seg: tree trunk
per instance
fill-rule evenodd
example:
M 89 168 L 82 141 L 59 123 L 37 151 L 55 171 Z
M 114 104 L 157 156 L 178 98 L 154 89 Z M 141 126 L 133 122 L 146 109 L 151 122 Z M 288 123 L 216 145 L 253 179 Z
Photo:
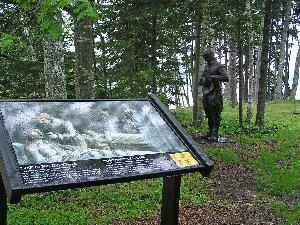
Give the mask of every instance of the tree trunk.
M 236 64 L 237 55 L 236 48 L 232 46 L 230 47 L 229 66 L 229 79 L 228 86 L 229 84 L 230 102 L 232 107 L 235 107 L 237 104 L 237 92 L 236 94 L 237 88 L 237 73 L 236 69 L 237 63 Z
M 199 94 L 198 92 L 199 74 L 199 70 L 200 52 L 200 33 L 201 25 L 200 21 L 196 21 L 195 26 L 195 31 L 196 35 L 195 44 L 194 49 L 195 47 L 194 53 L 195 51 L 195 56 L 194 71 L 192 85 L 193 104 L 193 123 L 195 126 L 199 125 L 199 122 L 197 121 L 198 117 L 198 98 L 197 98 Z M 197 18 L 198 20 L 201 18 Z
M 250 52 L 249 47 L 249 33 L 251 33 L 251 30 L 248 29 L 248 38 L 247 40 L 248 44 L 244 52 L 245 58 L 245 69 L 244 67 L 245 75 L 244 84 L 243 88 L 244 88 L 243 94 L 243 98 L 244 102 L 247 102 L 248 100 L 249 84 L 249 50 Z
M 279 41 L 279 37 L 278 32 L 275 32 L 275 38 L 276 42 L 275 40 L 274 53 L 274 76 L 272 81 L 273 81 L 272 93 L 272 97 L 270 98 L 274 99 L 275 91 L 275 87 L 278 75 L 278 65 L 279 61 L 278 56 L 278 49 L 280 49 L 279 44 L 280 46 Z M 278 27 L 275 29 L 279 29 Z
M 255 76 L 253 87 L 254 88 L 253 95 L 254 101 L 257 103 L 258 96 L 259 84 L 260 75 L 261 63 L 262 44 L 262 42 L 263 30 L 262 29 L 259 38 L 260 45 L 257 50 L 256 59 Z M 261 23 L 261 27 L 264 27 L 264 18 L 262 18 Z
M 240 127 L 242 126 L 243 122 L 243 95 L 244 87 L 243 89 L 244 84 L 243 69 L 243 60 L 242 47 L 242 43 L 241 36 L 239 36 L 238 45 L 238 50 L 239 64 L 238 68 L 239 84 L 239 123 Z
M 289 50 L 289 37 L 287 37 L 286 45 L 285 64 L 285 73 L 283 81 L 284 83 L 284 99 L 287 99 L 288 98 L 290 94 L 289 77 L 289 64 L 290 60 L 291 50 Z
M 290 96 L 291 99 L 295 99 L 297 90 L 299 77 L 300 63 L 300 40 L 298 40 L 298 48 L 297 55 L 295 63 L 294 73 L 292 87 L 291 91 Z
M 154 16 L 153 14 L 151 18 L 152 22 L 152 35 L 151 52 L 151 56 L 150 60 L 152 72 L 153 72 L 152 77 L 152 82 L 151 86 L 152 92 L 153 93 L 155 94 L 157 91 L 157 58 L 157 52 L 156 54 L 157 48 L 157 12 L 155 9 Z
M 64 51 L 63 42 L 61 39 L 57 40 L 48 37 L 44 39 L 43 43 L 44 55 L 44 71 L 45 89 L 46 99 L 67 99 L 66 83 L 64 67 Z
M 270 31 L 272 16 L 272 0 L 266 0 L 265 3 L 265 8 L 264 25 L 263 30 L 262 49 L 261 56 L 260 77 L 259 82 L 258 99 L 257 108 L 256 121 L 256 125 L 260 126 L 260 127 L 264 126 L 265 121 L 264 120 L 265 109 L 266 95 L 266 85 L 267 77 L 268 57 L 269 45 L 270 35 Z
M 203 75 L 204 67 L 204 60 L 202 56 L 205 50 L 205 40 L 206 34 L 207 33 L 202 30 L 207 28 L 207 16 L 205 11 L 201 10 L 202 11 L 202 15 L 201 15 L 199 10 L 198 14 L 195 29 L 196 34 L 195 47 L 195 62 L 194 66 L 193 87 L 193 122 L 196 127 L 201 127 L 203 124 L 204 119 L 203 98 L 202 87 L 199 86 L 199 76 Z M 203 4 L 203 8 L 205 8 L 206 0 Z
M 289 24 L 289 20 L 291 8 L 291 0 L 287 0 L 283 1 L 284 16 L 283 21 L 284 19 L 282 32 L 281 34 L 280 51 L 279 56 L 278 73 L 276 82 L 275 86 L 274 99 L 277 100 L 281 99 L 282 97 L 282 83 L 284 74 L 283 71 L 284 69 L 285 53 L 286 55 L 285 50 L 286 41 L 288 41 L 287 35 L 288 33 Z
M 254 100 L 257 104 L 258 98 L 259 82 L 260 76 L 261 62 L 261 58 L 262 50 L 261 46 L 260 46 L 257 51 L 257 55 L 256 64 L 255 73 L 254 86 L 254 90 L 253 97 L 254 95 Z
M 272 47 L 270 47 L 268 57 L 269 58 L 267 74 L 267 81 L 266 85 L 267 89 L 266 96 L 266 100 L 269 101 L 273 99 L 273 95 L 272 91 L 273 93 L 272 86 L 272 77 L 273 79 L 272 75 L 273 75 L 271 68 L 272 64 L 272 55 L 273 57 L 272 50 L 273 50 Z M 272 43 L 272 38 L 273 36 L 271 32 L 270 39 L 269 43 Z
M 74 22 L 74 34 L 75 56 L 75 64 L 76 62 L 75 69 L 76 67 L 75 74 L 75 82 L 76 98 L 85 99 L 93 99 L 95 95 L 94 86 L 95 81 L 94 80 L 94 36 L 93 25 L 92 21 L 88 16 L 79 21 L 75 17 Z
M 253 74 L 253 32 L 252 23 L 251 4 L 251 0 L 247 0 L 246 4 L 246 8 L 248 20 L 248 25 L 247 23 L 248 31 L 248 50 L 246 59 L 247 57 L 248 59 L 248 68 L 247 66 L 249 79 L 248 82 L 248 94 L 247 103 L 248 101 L 247 108 L 247 112 L 246 121 L 249 125 L 250 124 L 253 116 L 253 83 L 254 79 Z

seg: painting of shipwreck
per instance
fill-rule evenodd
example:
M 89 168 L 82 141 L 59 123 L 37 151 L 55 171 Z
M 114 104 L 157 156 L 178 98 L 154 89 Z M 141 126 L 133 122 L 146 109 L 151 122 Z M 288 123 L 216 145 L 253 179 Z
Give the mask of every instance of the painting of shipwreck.
M 1 113 L 19 165 L 25 165 L 71 161 L 96 159 L 150 154 L 180 152 L 187 151 L 186 147 L 162 118 L 155 108 L 147 100 L 134 101 L 130 101 L 114 100 L 116 101 L 70 102 L 65 101 L 59 102 L 2 102 L 0 107 Z

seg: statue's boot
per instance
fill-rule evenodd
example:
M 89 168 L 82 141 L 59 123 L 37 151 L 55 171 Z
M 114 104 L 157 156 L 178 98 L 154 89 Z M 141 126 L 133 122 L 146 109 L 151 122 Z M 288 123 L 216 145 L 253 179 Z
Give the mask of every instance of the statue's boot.
M 217 141 L 219 137 L 218 131 L 219 133 L 220 122 L 220 118 L 218 117 L 216 118 L 214 118 L 213 123 L 212 138 L 216 139 Z
M 213 120 L 210 116 L 208 119 L 208 125 L 209 131 L 208 132 L 204 137 L 204 138 L 208 138 L 212 136 L 213 134 L 214 125 Z

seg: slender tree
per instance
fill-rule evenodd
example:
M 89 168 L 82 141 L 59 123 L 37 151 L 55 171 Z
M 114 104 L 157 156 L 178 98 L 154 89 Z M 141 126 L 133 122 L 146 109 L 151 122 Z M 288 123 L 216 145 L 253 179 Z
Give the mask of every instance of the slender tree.
M 253 71 L 254 66 L 253 63 L 253 35 L 252 30 L 253 32 L 252 25 L 251 5 L 251 0 L 247 0 L 246 6 L 247 16 L 248 20 L 247 25 L 249 31 L 248 36 L 248 41 L 247 39 L 248 44 L 248 48 L 247 57 L 249 63 L 248 68 L 247 66 L 249 76 L 248 83 L 248 96 L 247 103 L 248 101 L 247 108 L 247 114 L 246 119 L 247 123 L 250 123 L 252 119 L 253 113 L 253 80 L 254 82 Z
M 265 121 L 264 118 L 265 111 L 266 93 L 267 70 L 268 66 L 268 56 L 269 46 L 271 22 L 272 18 L 272 0 L 265 0 L 264 15 L 264 23 L 263 32 L 262 43 L 261 60 L 260 73 L 259 84 L 258 97 L 257 108 L 256 121 L 256 125 L 260 126 L 264 126 Z
M 74 21 L 74 35 L 75 57 L 75 82 L 76 98 L 84 99 L 87 98 L 94 98 L 95 94 L 94 87 L 95 82 L 94 81 L 94 38 L 93 23 L 91 17 L 86 17 L 81 19 L 75 18 Z
M 195 39 L 195 61 L 194 65 L 193 88 L 193 120 L 194 124 L 198 127 L 201 127 L 203 123 L 204 119 L 204 112 L 202 100 L 203 98 L 202 88 L 199 85 L 199 76 L 201 76 L 204 70 L 204 60 L 202 56 L 204 52 L 205 44 L 205 40 L 207 35 L 204 29 L 208 28 L 207 27 L 207 11 L 203 9 L 207 7 L 207 1 L 203 1 L 205 2 L 199 4 L 201 10 L 197 10 L 196 16 L 195 27 L 195 34 L 196 32 Z
M 243 103 L 244 85 L 243 66 L 243 56 L 242 51 L 243 53 L 242 47 L 242 43 L 241 36 L 238 41 L 238 56 L 239 60 L 238 65 L 239 89 L 239 125 L 242 126 L 243 122 Z
M 279 60 L 278 69 L 278 73 L 275 86 L 275 91 L 274 96 L 275 100 L 278 100 L 282 98 L 282 83 L 284 75 L 284 68 L 286 52 L 286 42 L 288 42 L 288 35 L 289 21 L 291 9 L 291 0 L 284 0 L 282 3 L 284 12 L 282 29 L 280 45 Z
M 63 99 L 67 98 L 66 83 L 64 65 L 64 51 L 63 42 L 61 38 L 56 40 L 51 37 L 47 37 L 49 38 L 44 38 L 44 70 L 45 90 L 46 98 L 51 99 Z
M 294 73 L 292 87 L 291 91 L 290 96 L 291 99 L 295 99 L 298 85 L 299 78 L 300 62 L 300 40 L 298 40 L 298 48 L 297 55 L 295 63 Z
M 232 43 L 230 48 L 229 63 L 229 81 L 227 87 L 229 88 L 230 98 L 230 100 L 229 98 L 232 107 L 236 107 L 237 105 L 237 60 L 237 52 L 236 48 Z

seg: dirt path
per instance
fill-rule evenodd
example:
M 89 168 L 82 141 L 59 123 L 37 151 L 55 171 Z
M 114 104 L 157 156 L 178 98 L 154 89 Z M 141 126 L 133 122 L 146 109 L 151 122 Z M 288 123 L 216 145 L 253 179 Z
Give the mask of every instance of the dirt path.
M 215 167 L 208 182 L 208 191 L 213 197 L 213 201 L 200 208 L 196 208 L 184 207 L 181 211 L 180 217 L 181 225 L 236 225 L 240 224 L 249 225 L 274 225 L 279 223 L 276 217 L 268 208 L 270 201 L 265 199 L 258 192 L 251 172 L 239 166 L 225 165 L 219 162 L 215 162 Z
M 210 176 L 207 180 L 207 193 L 214 198 L 213 200 L 199 208 L 184 206 L 180 206 L 179 224 L 182 225 L 275 225 L 279 224 L 279 219 L 271 212 L 269 208 L 271 201 L 262 195 L 257 189 L 255 181 L 255 176 L 254 172 L 239 165 L 231 165 L 225 164 L 219 161 L 215 161 L 215 166 Z M 130 221 L 122 223 L 116 221 L 113 225 L 159 225 L 159 215 L 157 215 L 155 219 L 151 220 Z

